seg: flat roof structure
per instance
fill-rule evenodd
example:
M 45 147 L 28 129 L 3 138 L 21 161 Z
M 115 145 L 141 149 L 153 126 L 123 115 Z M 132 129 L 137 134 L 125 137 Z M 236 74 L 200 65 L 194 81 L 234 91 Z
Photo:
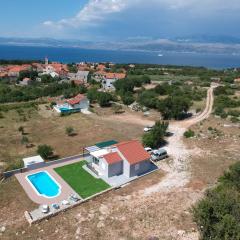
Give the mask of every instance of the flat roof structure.
M 105 149 L 100 149 L 102 150 L 96 151 L 91 153 L 91 155 L 97 158 L 105 155 L 109 153 L 110 152 Z
M 35 156 L 26 158 L 23 158 L 24 166 L 27 167 L 28 167 L 35 164 L 44 163 L 44 162 L 43 158 L 39 155 Z

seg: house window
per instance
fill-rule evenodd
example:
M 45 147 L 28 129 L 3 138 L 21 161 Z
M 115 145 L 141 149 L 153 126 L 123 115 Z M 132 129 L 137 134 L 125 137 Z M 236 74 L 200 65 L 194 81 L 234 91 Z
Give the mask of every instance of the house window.
M 139 170 L 140 166 L 141 165 L 137 164 L 135 166 L 135 171 Z
M 94 157 L 93 159 L 93 163 L 97 165 L 99 165 L 99 159 Z

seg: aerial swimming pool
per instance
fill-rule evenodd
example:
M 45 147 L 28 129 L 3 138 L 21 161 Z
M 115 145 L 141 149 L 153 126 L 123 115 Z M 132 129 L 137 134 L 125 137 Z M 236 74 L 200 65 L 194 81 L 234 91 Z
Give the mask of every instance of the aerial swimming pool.
M 61 187 L 53 177 L 46 171 L 42 171 L 31 175 L 29 175 L 26 177 L 28 181 L 38 195 L 48 198 L 53 198 L 58 196 L 61 192 Z

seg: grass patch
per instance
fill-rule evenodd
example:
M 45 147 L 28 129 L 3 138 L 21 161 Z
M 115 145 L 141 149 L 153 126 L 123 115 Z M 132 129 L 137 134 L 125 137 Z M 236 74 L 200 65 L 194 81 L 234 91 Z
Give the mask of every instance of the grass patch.
M 86 161 L 82 161 L 77 163 L 69 165 L 54 169 L 78 194 L 83 198 L 86 198 L 91 196 L 97 193 L 105 190 L 109 188 L 110 186 L 105 182 L 101 179 L 94 178 L 94 177 L 83 169 L 82 166 L 86 164 Z

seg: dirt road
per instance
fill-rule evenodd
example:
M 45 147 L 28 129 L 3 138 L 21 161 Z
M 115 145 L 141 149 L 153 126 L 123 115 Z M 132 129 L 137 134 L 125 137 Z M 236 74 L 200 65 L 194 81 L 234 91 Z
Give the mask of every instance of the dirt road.
M 189 127 L 198 123 L 209 117 L 212 111 L 214 100 L 213 91 L 216 86 L 215 87 L 214 85 L 210 87 L 207 92 L 206 106 L 203 112 L 202 111 L 199 115 L 181 122 L 177 122 L 179 123 L 181 127 L 189 128 Z

